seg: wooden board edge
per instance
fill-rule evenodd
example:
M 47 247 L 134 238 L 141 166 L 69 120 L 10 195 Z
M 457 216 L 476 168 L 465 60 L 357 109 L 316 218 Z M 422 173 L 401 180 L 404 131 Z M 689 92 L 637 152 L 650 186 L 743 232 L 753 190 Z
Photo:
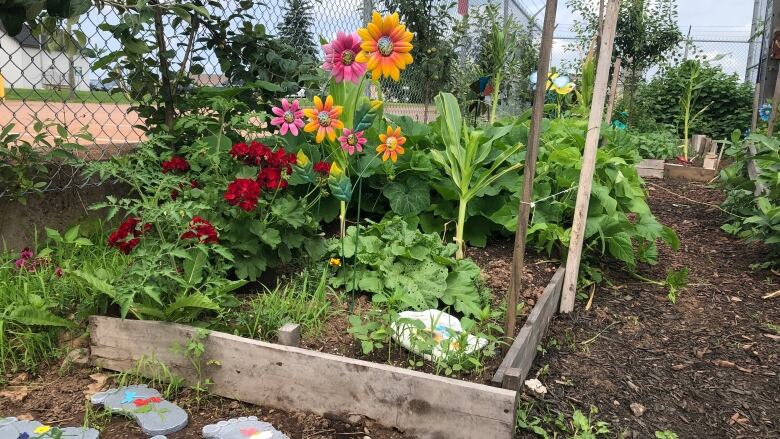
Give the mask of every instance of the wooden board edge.
M 218 332 L 211 332 L 203 344 L 222 341 L 237 342 L 250 347 L 255 345 L 262 350 L 264 355 L 271 355 L 275 352 L 293 353 L 309 358 L 343 364 L 345 370 L 354 372 L 358 377 L 366 368 L 380 374 L 386 374 L 394 380 L 424 380 L 430 388 L 447 389 L 447 392 L 466 392 L 479 396 L 475 399 L 492 401 L 491 406 L 501 407 L 488 417 L 485 408 L 469 413 L 468 407 L 452 412 L 454 417 L 467 415 L 472 418 L 490 423 L 493 429 L 499 428 L 509 439 L 514 428 L 514 410 L 516 406 L 516 391 L 439 376 L 417 371 L 299 348 L 274 344 Z M 98 342 L 91 343 L 97 353 L 93 360 L 93 364 L 112 370 L 122 371 L 132 367 L 140 355 L 125 346 L 109 346 L 99 341 L 105 339 L 104 333 L 110 329 L 115 330 L 118 326 L 133 333 L 148 331 L 169 334 L 174 338 L 184 335 L 193 335 L 197 329 L 189 326 L 172 323 L 128 320 L 99 316 L 93 316 L 89 318 L 90 332 Z M 415 437 L 432 437 L 426 431 L 427 425 L 388 425 L 384 422 L 378 422 L 389 427 L 415 433 Z M 236 396 L 227 392 L 220 392 L 218 382 L 213 393 L 217 395 L 230 398 Z M 442 391 L 430 391 L 429 398 L 433 400 L 439 397 Z M 188 369 L 186 365 L 172 366 L 180 372 Z M 299 408 L 304 410 L 322 414 L 308 408 Z M 425 405 L 425 401 L 419 401 L 419 394 L 416 403 Z M 450 437 L 460 437 L 454 431 Z M 312 370 L 311 374 L 320 374 L 317 370 Z M 264 405 L 274 406 L 272 402 L 268 403 Z M 285 410 L 291 407 L 278 407 Z M 503 433 L 498 437 L 504 438 Z M 328 394 L 321 397 L 328 398 Z
M 504 387 L 505 375 L 510 368 L 516 367 L 520 357 L 527 354 L 528 344 L 531 340 L 531 335 L 537 332 L 545 333 L 551 317 L 557 312 L 565 271 L 565 262 L 555 272 L 546 286 L 542 295 L 527 318 L 524 324 L 495 373 L 491 379 L 491 384 L 495 386 Z M 535 355 L 536 346 L 532 346 Z

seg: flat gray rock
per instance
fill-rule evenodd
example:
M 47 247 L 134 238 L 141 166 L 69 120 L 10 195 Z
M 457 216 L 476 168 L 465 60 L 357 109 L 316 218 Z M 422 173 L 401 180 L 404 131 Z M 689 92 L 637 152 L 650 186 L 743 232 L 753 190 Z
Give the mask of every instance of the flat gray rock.
M 0 439 L 14 439 L 27 438 L 34 439 L 44 435 L 44 437 L 57 437 L 52 435 L 61 432 L 62 439 L 99 439 L 99 432 L 93 428 L 73 427 L 51 427 L 46 431 L 40 431 L 36 434 L 36 429 L 45 429 L 48 427 L 37 421 L 19 420 L 13 417 L 9 417 L 0 419 Z
M 257 417 L 252 416 L 250 417 L 242 417 L 204 426 L 202 431 L 204 439 L 288 439 L 290 438 L 274 428 L 270 423 L 259 421 Z
M 176 405 L 162 398 L 159 392 L 144 385 L 137 385 L 117 388 L 98 393 L 92 396 L 91 401 L 93 405 L 102 405 L 113 413 L 119 413 L 134 418 L 142 430 L 149 436 L 166 435 L 180 430 L 187 426 L 188 416 L 186 412 Z

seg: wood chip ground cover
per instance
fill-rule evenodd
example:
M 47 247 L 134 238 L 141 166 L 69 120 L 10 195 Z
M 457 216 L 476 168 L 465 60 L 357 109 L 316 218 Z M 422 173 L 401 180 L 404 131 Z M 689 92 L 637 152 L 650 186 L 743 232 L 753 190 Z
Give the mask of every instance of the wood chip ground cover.
M 761 296 L 779 289 L 780 278 L 766 270 L 752 271 L 750 265 L 760 262 L 764 248 L 739 241 L 719 230 L 725 214 L 715 207 L 701 204 L 719 205 L 723 198 L 722 192 L 702 184 L 662 181 L 649 184 L 649 201 L 652 210 L 663 223 L 675 229 L 683 246 L 678 254 L 662 246 L 658 266 L 640 268 L 643 274 L 654 279 L 663 279 L 669 269 L 690 268 L 689 287 L 681 292 L 676 306 L 669 303 L 662 287 L 639 282 L 614 270 L 608 274 L 614 286 L 598 288 L 590 312 L 579 305 L 571 316 L 555 316 L 542 347 L 546 353 L 537 357 L 531 376 L 538 374 L 549 390 L 544 399 L 535 401 L 532 415 L 542 416 L 546 410 L 572 413 L 572 405 L 587 413 L 590 404 L 599 408 L 599 419 L 609 422 L 614 437 L 652 438 L 656 430 L 673 430 L 682 438 L 780 438 L 780 342 L 773 337 L 780 320 L 780 301 L 776 299 L 763 300 Z M 631 404 L 638 404 L 646 408 L 640 417 L 632 412 Z M 524 431 L 519 437 L 538 437 Z

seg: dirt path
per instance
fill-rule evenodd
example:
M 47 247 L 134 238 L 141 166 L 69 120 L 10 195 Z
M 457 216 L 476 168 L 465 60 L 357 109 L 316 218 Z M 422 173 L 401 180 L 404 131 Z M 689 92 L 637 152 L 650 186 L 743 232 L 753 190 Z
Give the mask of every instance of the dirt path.
M 682 247 L 679 253 L 665 247 L 660 249 L 660 264 L 641 268 L 641 273 L 652 279 L 664 279 L 668 269 L 690 268 L 689 287 L 681 292 L 676 306 L 668 302 L 664 288 L 613 273 L 608 276 L 615 285 L 598 288 L 592 310 L 585 312 L 581 302 L 572 316 L 556 316 L 543 346 L 546 353 L 538 356 L 531 377 L 543 368 L 540 378 L 550 391 L 542 401 L 525 400 L 534 404 L 528 415 L 543 417 L 545 408 L 571 414 L 573 405 L 587 414 L 590 404 L 599 408 L 599 420 L 609 421 L 612 437 L 653 438 L 655 430 L 673 430 L 682 438 L 780 438 L 780 332 L 780 305 L 780 299 L 762 300 L 761 295 L 780 289 L 780 278 L 765 270 L 752 271 L 750 265 L 761 261 L 762 246 L 741 243 L 719 230 L 725 215 L 717 209 L 696 203 L 672 194 L 664 189 L 700 202 L 718 204 L 723 198 L 722 192 L 698 184 L 664 182 L 651 184 L 649 200 L 652 210 L 663 223 L 674 228 L 680 236 Z M 641 417 L 632 413 L 631 404 L 641 404 L 645 410 Z M 520 437 L 538 437 L 524 432 Z

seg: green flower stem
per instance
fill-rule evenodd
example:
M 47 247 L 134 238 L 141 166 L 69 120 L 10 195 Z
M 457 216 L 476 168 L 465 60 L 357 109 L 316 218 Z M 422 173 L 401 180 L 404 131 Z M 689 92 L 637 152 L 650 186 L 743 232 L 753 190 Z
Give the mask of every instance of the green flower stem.
M 359 246 L 360 224 L 360 217 L 362 198 L 362 178 L 358 177 L 358 196 L 356 220 L 356 226 L 355 247 L 352 264 L 353 276 L 353 285 L 351 297 L 350 312 L 351 314 L 354 310 L 355 304 L 355 293 L 357 289 L 357 269 L 356 269 Z

